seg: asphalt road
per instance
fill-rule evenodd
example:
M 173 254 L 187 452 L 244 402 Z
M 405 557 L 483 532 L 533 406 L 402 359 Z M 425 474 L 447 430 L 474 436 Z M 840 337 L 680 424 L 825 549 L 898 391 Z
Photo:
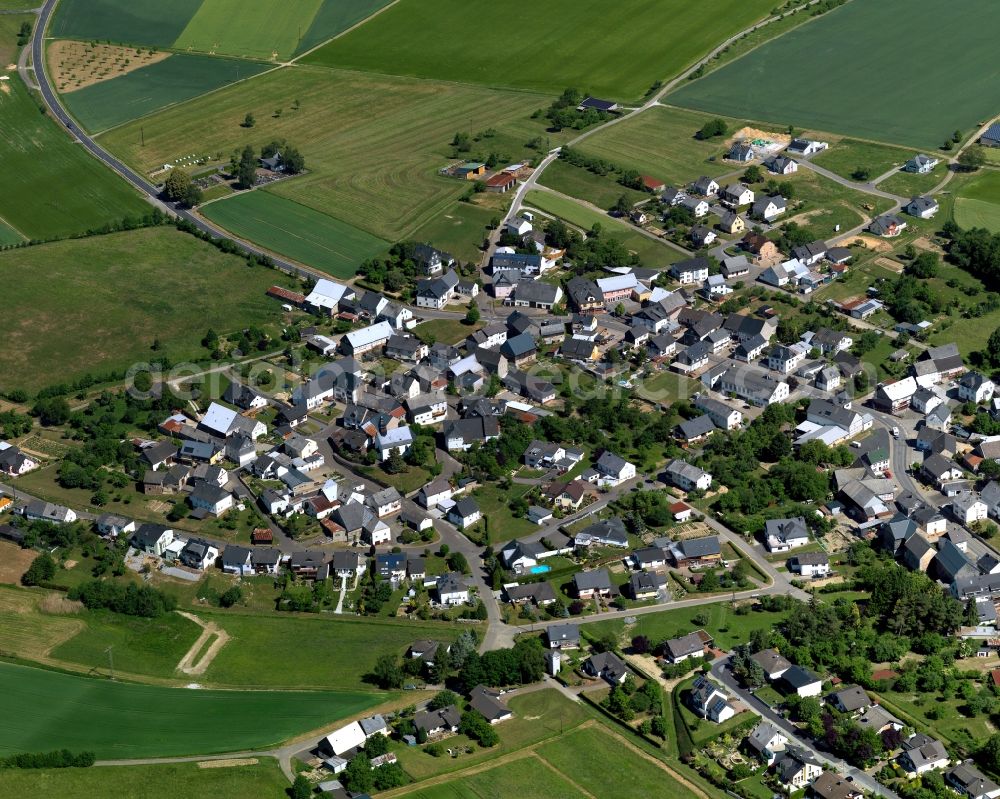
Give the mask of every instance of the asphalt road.
M 892 799 L 899 799 L 898 795 L 879 783 L 865 772 L 850 765 L 840 759 L 816 749 L 803 739 L 799 730 L 790 722 L 775 712 L 766 704 L 744 689 L 736 682 L 728 668 L 729 660 L 728 656 L 714 661 L 711 667 L 711 675 L 723 685 L 755 714 L 762 717 L 782 730 L 792 743 L 807 750 L 821 763 L 843 776 L 848 776 L 865 791 Z

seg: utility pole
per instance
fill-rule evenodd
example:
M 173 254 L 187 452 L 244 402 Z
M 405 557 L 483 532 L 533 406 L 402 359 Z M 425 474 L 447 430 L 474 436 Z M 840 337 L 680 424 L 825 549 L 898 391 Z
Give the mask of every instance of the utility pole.
M 108 656 L 109 661 L 110 677 L 113 682 L 115 678 L 114 675 L 113 652 L 114 646 L 110 645 L 105 651 Z

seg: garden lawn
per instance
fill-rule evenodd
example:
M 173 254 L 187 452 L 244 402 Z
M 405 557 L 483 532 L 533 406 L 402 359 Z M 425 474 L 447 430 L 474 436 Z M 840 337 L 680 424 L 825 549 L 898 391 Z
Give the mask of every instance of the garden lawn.
M 171 47 L 202 4 L 202 0 L 86 0 L 61 0 L 54 15 L 49 31 L 52 36 L 60 38 L 109 40 L 116 43 Z
M 1000 101 L 1000 89 L 990 71 L 982 68 L 995 50 L 994 32 L 1000 24 L 1000 7 L 989 0 L 973 0 L 951 5 L 944 15 L 937 0 L 883 0 L 873 3 L 849 3 L 769 43 L 704 78 L 685 85 L 670 97 L 673 103 L 713 113 L 742 116 L 843 133 L 865 138 L 927 148 L 939 146 L 955 129 L 970 130 L 994 113 Z M 948 53 L 938 69 L 920 77 L 920 92 L 925 101 L 914 101 L 913 94 L 893 88 L 899 64 L 908 62 L 915 52 Z
M 134 363 L 149 361 L 153 341 L 159 339 L 162 354 L 177 361 L 208 355 L 199 342 L 210 325 L 222 334 L 282 318 L 279 304 L 264 295 L 269 285 L 284 280 L 272 270 L 247 267 L 245 259 L 228 255 L 186 233 L 164 226 L 0 252 L 0 274 L 11 307 L 31 308 L 31 315 L 8 314 L 0 324 L 0 332 L 5 342 L 0 358 L 4 390 L 19 387 L 31 390 L 90 374 L 126 369 Z
M 103 81 L 62 95 L 63 104 L 84 128 L 92 132 L 100 131 L 122 124 L 229 84 L 255 75 L 268 68 L 266 65 L 239 60 L 181 53 L 169 56 L 165 59 L 109 80 Z
M 385 252 L 389 246 L 387 242 L 349 224 L 307 206 L 268 191 L 254 190 L 205 205 L 201 210 L 204 216 L 242 238 L 250 240 L 268 249 L 343 279 L 351 279 L 362 262 Z
M 627 249 L 638 254 L 643 265 L 653 268 L 666 265 L 683 259 L 686 255 L 664 243 L 639 233 L 636 228 L 629 223 L 615 218 L 595 209 L 586 206 L 568 197 L 540 190 L 530 190 L 525 200 L 526 203 L 550 215 L 558 217 L 584 231 L 588 231 L 596 224 L 600 225 L 605 235 L 620 240 Z
M 462 319 L 428 319 L 414 328 L 414 334 L 424 342 L 441 342 L 452 344 L 464 342 L 465 338 L 482 325 L 466 325 Z
M 631 101 L 643 96 L 654 82 L 673 76 L 736 31 L 767 15 L 773 4 L 759 0 L 718 0 L 709 4 L 690 3 L 685 0 L 623 0 L 610 15 L 603 0 L 553 0 L 528 6 L 508 0 L 500 0 L 487 6 L 455 0 L 404 0 L 369 22 L 307 57 L 311 63 L 404 75 L 531 89 L 555 94 L 571 85 L 596 95 Z M 516 34 L 506 28 L 516 18 Z
M 782 613 L 755 610 L 743 615 L 736 614 L 727 603 L 717 603 L 709 605 L 683 608 L 638 616 L 636 624 L 627 628 L 629 637 L 644 635 L 655 644 L 667 639 L 681 636 L 702 628 L 712 635 L 718 648 L 727 650 L 738 644 L 746 642 L 753 630 L 771 628 L 785 617 Z M 587 637 L 596 640 L 608 632 L 621 633 L 626 630 L 624 621 L 612 620 L 584 625 L 583 630 Z M 708 621 L 704 625 L 694 620 L 703 613 L 707 615 Z
M 539 526 L 527 519 L 513 516 L 508 505 L 511 501 L 528 493 L 533 487 L 515 484 L 507 491 L 500 489 L 498 485 L 489 483 L 473 491 L 472 498 L 478 503 L 484 518 L 488 520 L 490 540 L 496 542 L 505 542 L 539 530 Z
M 482 259 L 481 246 L 488 232 L 487 227 L 491 220 L 500 215 L 494 210 L 466 202 L 456 202 L 438 215 L 413 234 L 414 240 L 429 243 L 436 248 L 452 254 L 459 261 L 477 263 Z
M 186 799 L 245 799 L 250 796 L 281 797 L 289 785 L 275 760 L 264 758 L 255 764 L 208 768 L 202 768 L 198 763 L 165 764 L 157 765 L 29 770 L 8 769 L 0 770 L 0 794 L 21 799 L 48 799 L 56 795 L 62 799 L 92 799 L 97 796 L 113 796 L 117 799 L 175 799 L 180 796 Z
M 636 387 L 636 394 L 640 397 L 650 401 L 671 404 L 680 399 L 689 399 L 700 391 L 700 383 L 676 372 L 666 371 L 661 371 L 650 377 L 640 379 Z
M 681 108 L 656 106 L 615 125 L 598 132 L 581 143 L 578 149 L 585 154 L 602 158 L 622 167 L 634 169 L 677 187 L 682 187 L 703 175 L 714 176 L 740 168 L 720 160 L 727 150 L 724 136 L 708 140 L 695 139 L 695 133 L 714 116 Z M 725 119 L 728 129 L 735 132 L 745 124 L 732 119 Z
M 201 681 L 210 684 L 243 687 L 370 689 L 363 677 L 371 672 L 378 657 L 384 654 L 403 655 L 409 644 L 418 639 L 453 640 L 460 631 L 459 627 L 444 623 L 386 620 L 364 617 L 340 617 L 335 620 L 328 617 L 286 614 L 260 616 L 204 613 L 206 620 L 215 621 L 227 631 L 231 640 L 220 651 Z M 295 652 L 295 669 L 288 669 L 288 655 Z
M 496 91 L 479 87 L 298 66 L 280 69 L 117 128 L 101 137 L 102 144 L 145 173 L 185 155 L 200 154 L 227 166 L 230 152 L 249 144 L 257 148 L 274 139 L 285 139 L 302 151 L 308 173 L 274 185 L 268 190 L 390 241 L 408 237 L 446 211 L 471 186 L 468 182 L 439 175 L 437 171 L 457 161 L 450 144 L 457 130 L 477 133 L 493 128 L 498 134 L 475 145 L 476 150 L 459 157 L 486 157 L 496 145 L 493 139 L 514 144 L 503 144 L 503 154 L 515 161 L 538 154 L 523 145 L 545 131 L 542 123 L 529 117 L 548 98 L 523 92 Z M 253 129 L 240 126 L 249 111 L 257 118 Z
M 983 227 L 995 233 L 1000 232 L 1000 172 L 989 170 L 977 175 L 962 187 L 955 201 L 954 214 L 956 224 L 965 229 Z
M 81 233 L 130 216 L 139 217 L 150 209 L 128 185 L 72 141 L 49 116 L 40 113 L 38 107 L 15 73 L 3 85 L 11 90 L 0 93 L 0 159 L 5 167 L 3 190 L 0 194 L 0 219 L 30 239 L 44 239 Z
M 623 786 L 628 785 L 628 795 L 641 796 L 667 796 L 678 799 L 697 796 L 690 789 L 674 780 L 667 770 L 623 745 L 621 741 L 600 728 L 588 728 L 574 731 L 538 748 L 537 754 L 552 767 L 594 796 L 607 797 L 621 795 Z M 581 756 L 581 752 L 587 752 L 590 756 Z
M 384 697 L 374 693 L 318 691 L 294 692 L 247 691 L 243 692 L 164 688 L 71 675 L 0 662 L 0 671 L 6 690 L 5 711 L 0 721 L 0 752 L 39 751 L 63 748 L 94 751 L 99 759 L 109 759 L 215 753 L 268 747 L 366 709 Z
M 904 722 L 912 719 L 925 730 L 939 735 L 947 741 L 953 741 L 963 746 L 967 745 L 969 735 L 975 741 L 986 740 L 995 730 L 986 715 L 969 718 L 958 709 L 965 704 L 963 699 L 957 698 L 945 700 L 935 693 L 917 694 L 902 694 L 891 690 L 878 693 L 878 698 L 890 712 L 901 711 Z M 940 713 L 938 718 L 930 718 L 925 714 L 933 708 Z

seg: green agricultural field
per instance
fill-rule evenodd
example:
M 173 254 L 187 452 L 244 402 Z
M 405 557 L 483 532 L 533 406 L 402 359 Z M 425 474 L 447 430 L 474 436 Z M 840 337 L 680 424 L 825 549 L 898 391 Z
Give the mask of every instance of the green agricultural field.
M 16 43 L 21 24 L 27 22 L 33 25 L 35 21 L 34 15 L 26 14 L 0 14 L 0 70 L 4 70 L 2 74 L 6 74 L 5 66 L 16 61 L 17 53 L 19 49 Z M 16 4 L 9 7 L 17 9 L 24 5 L 24 0 L 12 0 Z M 3 0 L 3 2 L 11 2 L 11 0 Z M 0 2 L 0 8 L 4 7 Z
M 5 84 L 10 92 L 0 92 L 0 159 L 7 169 L 0 198 L 0 218 L 28 238 L 41 239 L 80 233 L 126 217 L 143 215 L 150 209 L 129 186 L 70 140 L 48 116 L 39 113 L 39 108 L 15 74 Z
M 6 686 L 5 711 L 0 721 L 0 753 L 67 748 L 74 751 L 91 750 L 104 759 L 215 753 L 269 747 L 374 706 L 384 695 L 374 693 L 322 691 L 281 692 L 263 691 L 220 691 L 158 687 L 90 678 L 0 662 L 0 673 Z
M 630 224 L 576 202 L 570 198 L 539 190 L 528 191 L 526 203 L 548 214 L 556 216 L 585 231 L 590 230 L 594 224 L 600 224 L 605 234 L 618 239 L 630 250 L 638 254 L 644 265 L 651 267 L 656 267 L 682 260 L 685 254 L 640 233 Z
M 244 259 L 221 253 L 210 245 L 167 226 L 133 231 L 0 252 L 0 271 L 9 301 L 15 306 L 33 309 L 29 319 L 8 314 L 0 329 L 6 345 L 0 354 L 0 372 L 4 377 L 4 389 L 19 387 L 31 390 L 91 373 L 128 368 L 131 364 L 149 360 L 152 341 L 160 340 L 162 353 L 178 361 L 207 355 L 199 343 L 209 325 L 222 333 L 281 319 L 280 304 L 265 296 L 266 288 L 276 282 L 288 284 L 284 277 L 268 269 L 247 267 Z
M 361 262 L 385 252 L 389 246 L 388 242 L 307 206 L 268 191 L 251 191 L 203 206 L 202 214 L 242 238 L 250 239 L 266 248 L 322 270 L 335 277 L 352 278 Z
M 1000 171 L 985 171 L 965 184 L 959 192 L 955 201 L 954 212 L 955 222 L 963 228 L 983 227 L 993 232 L 1000 232 Z
M 675 107 L 655 107 L 587 138 L 577 149 L 586 154 L 603 158 L 625 168 L 635 169 L 679 188 L 703 175 L 715 176 L 739 168 L 720 160 L 727 149 L 723 138 L 704 141 L 695 138 L 695 134 L 712 116 Z M 726 118 L 727 125 L 731 131 L 739 130 L 745 123 Z
M 450 780 L 427 787 L 418 786 L 403 795 L 409 799 L 550 799 L 555 796 L 561 799 L 585 799 L 588 795 L 573 786 L 570 781 L 541 763 L 529 753 L 523 757 L 493 768 L 471 774 L 462 774 Z
M 846 4 L 777 39 L 701 79 L 685 85 L 670 97 L 673 103 L 705 111 L 832 131 L 865 138 L 927 148 L 939 146 L 955 129 L 970 130 L 996 112 L 1000 91 L 991 71 L 982 69 L 995 50 L 995 31 L 1000 23 L 1000 8 L 990 0 L 973 0 L 951 5 L 944 15 L 938 0 L 883 0 Z M 901 64 L 907 63 L 915 52 L 939 52 L 949 54 L 943 66 L 920 78 L 921 101 L 914 101 L 912 93 L 890 86 Z
M 754 610 L 744 615 L 736 614 L 728 604 L 719 603 L 704 606 L 684 608 L 639 616 L 636 624 L 626 629 L 629 637 L 644 635 L 656 644 L 667 639 L 684 635 L 698 629 L 704 629 L 714 637 L 716 645 L 724 651 L 738 644 L 746 642 L 752 631 L 772 627 L 784 618 L 784 614 Z M 583 630 L 587 636 L 595 639 L 609 632 L 622 633 L 626 631 L 623 620 L 611 620 L 584 625 Z M 709 619 L 703 624 L 695 620 L 705 613 Z
M 574 731 L 538 748 L 536 753 L 552 767 L 592 795 L 601 797 L 618 795 L 624 785 L 629 785 L 629 795 L 642 796 L 668 796 L 672 799 L 685 799 L 696 796 L 689 788 L 677 782 L 668 771 L 626 747 L 618 740 L 600 728 L 591 727 Z M 581 757 L 580 752 L 588 752 L 595 756 Z
M 122 124 L 229 84 L 255 75 L 268 68 L 265 64 L 200 55 L 174 54 L 165 59 L 110 80 L 100 82 L 62 95 L 62 100 L 67 109 L 86 130 L 94 132 Z
M 380 655 L 388 653 L 402 655 L 414 639 L 454 640 L 460 631 L 459 627 L 444 623 L 348 617 L 328 618 L 312 616 L 277 615 L 261 616 L 203 613 L 204 617 L 220 624 L 231 637 L 206 672 L 202 682 L 238 687 L 263 686 L 278 688 L 333 688 L 355 690 L 370 687 L 364 680 Z M 295 652 L 295 669 L 288 669 L 288 655 Z
M 179 50 L 187 49 L 252 58 L 269 59 L 276 57 L 289 57 L 298 46 L 301 31 L 309 28 L 323 0 L 257 0 L 249 6 L 242 0 L 203 0 L 202 4 L 173 45 Z
M 48 799 L 57 795 L 61 799 L 92 799 L 97 796 L 113 796 L 117 799 L 175 799 L 180 796 L 186 799 L 245 799 L 249 797 L 281 797 L 289 785 L 275 760 L 264 757 L 258 764 L 207 768 L 191 763 L 73 769 L 27 770 L 7 769 L 0 771 L 0 794 L 21 799 Z
M 49 30 L 51 35 L 60 38 L 109 40 L 113 42 L 164 47 L 171 47 L 202 4 L 202 0 L 86 0 L 60 0 Z
M 322 5 L 313 18 L 311 24 L 302 36 L 296 53 L 303 52 L 316 47 L 331 38 L 342 33 L 384 7 L 391 0 L 324 0 Z
M 429 243 L 441 250 L 451 253 L 458 260 L 464 262 L 479 262 L 482 257 L 481 245 L 488 232 L 487 225 L 496 217 L 500 216 L 497 211 L 467 202 L 456 202 L 413 234 L 413 240 Z
M 649 200 L 652 196 L 647 193 L 623 187 L 613 176 L 602 177 L 593 173 L 586 169 L 571 165 L 563 160 L 554 160 L 544 171 L 540 180 L 542 184 L 563 194 L 584 200 L 602 209 L 611 209 L 623 194 L 632 204 L 645 200 Z
M 270 191 L 388 240 L 406 238 L 439 216 L 470 186 L 467 182 L 440 176 L 438 170 L 455 161 L 450 144 L 456 131 L 498 131 L 496 136 L 477 145 L 485 158 L 503 140 L 502 154 L 514 161 L 538 154 L 522 145 L 544 132 L 542 123 L 529 117 L 547 98 L 525 93 L 297 66 L 279 70 L 164 111 L 101 136 L 102 143 L 142 171 L 151 171 L 187 153 L 222 154 L 226 164 L 230 153 L 248 143 L 258 147 L 276 138 L 286 139 L 301 149 L 309 173 L 275 185 Z M 256 126 L 250 130 L 240 126 L 247 111 L 256 115 Z M 284 110 L 279 118 L 273 114 L 278 107 Z
M 113 647 L 115 667 L 122 673 L 157 676 L 182 676 L 174 671 L 177 665 L 199 637 L 201 630 L 195 623 L 177 614 L 170 614 L 158 619 L 133 618 L 102 612 L 85 612 L 76 616 L 88 625 L 82 632 L 52 650 L 51 655 L 56 660 L 81 664 L 99 664 L 107 661 L 107 648 Z M 89 573 L 84 572 L 83 577 L 90 577 Z
M 25 238 L 7 224 L 0 220 L 0 247 L 16 244 L 26 240 Z
M 811 158 L 816 164 L 849 179 L 856 180 L 854 173 L 860 168 L 868 171 L 871 179 L 877 178 L 895 167 L 902 167 L 908 159 L 914 155 L 915 151 L 880 143 L 847 138 L 827 137 L 822 133 L 809 133 L 815 137 L 830 143 L 830 147 Z
M 643 96 L 654 82 L 673 76 L 736 31 L 767 15 L 774 4 L 760 0 L 717 0 L 709 4 L 690 3 L 685 0 L 624 0 L 610 15 L 604 0 L 552 0 L 527 6 L 507 0 L 485 6 L 460 0 L 404 0 L 364 25 L 307 57 L 311 63 L 369 71 L 528 89 L 557 94 L 569 85 L 620 100 L 633 100 Z M 516 19 L 516 31 L 509 31 L 510 20 Z

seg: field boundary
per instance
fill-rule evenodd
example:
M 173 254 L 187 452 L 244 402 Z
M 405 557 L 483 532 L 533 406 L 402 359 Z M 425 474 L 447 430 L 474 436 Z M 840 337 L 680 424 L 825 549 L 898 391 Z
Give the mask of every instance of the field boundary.
M 391 0 L 391 1 L 368 16 L 335 35 L 287 61 L 282 65 L 295 65 L 298 60 L 310 54 L 316 50 L 345 35 L 353 31 L 399 3 L 402 0 Z

